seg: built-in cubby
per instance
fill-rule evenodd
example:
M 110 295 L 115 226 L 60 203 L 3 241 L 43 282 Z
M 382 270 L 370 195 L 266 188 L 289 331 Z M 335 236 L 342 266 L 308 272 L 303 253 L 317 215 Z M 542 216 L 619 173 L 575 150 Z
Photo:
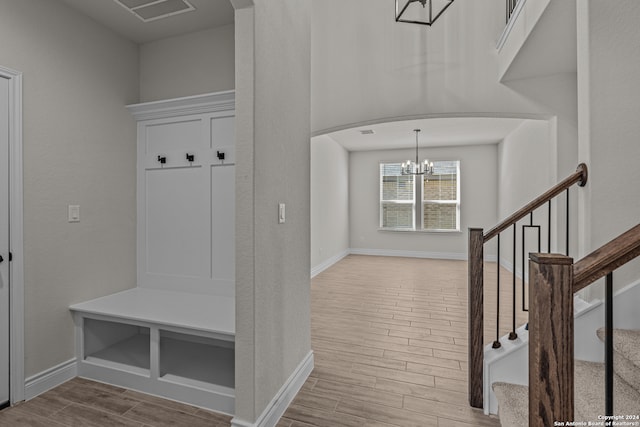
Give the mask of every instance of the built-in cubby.
M 80 376 L 230 414 L 235 412 L 235 156 L 234 148 L 235 104 L 233 91 L 128 106 L 138 123 L 137 160 L 137 244 L 138 268 L 137 287 L 71 306 L 76 328 L 76 357 Z
M 150 328 L 136 325 L 94 319 L 87 317 L 84 321 L 83 329 L 84 337 L 83 343 L 84 347 L 84 361 L 140 375 L 150 376 Z
M 159 376 L 161 380 L 184 384 L 188 384 L 198 387 L 211 390 L 232 393 L 235 387 L 235 359 L 234 342 L 162 330 L 160 330 L 160 350 L 159 357 L 160 361 Z

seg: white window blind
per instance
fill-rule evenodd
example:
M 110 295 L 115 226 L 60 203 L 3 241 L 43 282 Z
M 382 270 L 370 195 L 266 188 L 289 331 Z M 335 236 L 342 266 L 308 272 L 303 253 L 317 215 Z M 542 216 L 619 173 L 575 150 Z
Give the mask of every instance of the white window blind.
M 401 163 L 384 163 L 380 165 L 380 227 L 385 228 L 414 229 L 415 196 L 415 182 L 413 176 L 401 174 Z
M 384 229 L 441 231 L 460 231 L 460 161 L 434 161 L 434 172 L 430 177 L 407 175 L 401 175 L 401 163 L 380 163 L 380 227 Z
M 459 194 L 459 161 L 439 161 L 434 163 L 434 169 L 433 174 L 423 181 L 422 228 L 426 230 L 459 230 L 459 211 L 460 207 Z

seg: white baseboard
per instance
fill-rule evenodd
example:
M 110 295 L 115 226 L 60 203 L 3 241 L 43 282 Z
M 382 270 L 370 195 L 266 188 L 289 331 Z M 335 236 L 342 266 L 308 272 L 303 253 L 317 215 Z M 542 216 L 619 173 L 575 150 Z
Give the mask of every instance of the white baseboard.
M 341 260 L 349 254 L 349 250 L 346 250 L 324 261 L 311 269 L 310 277 L 313 278 L 325 270 L 329 268 Z
M 430 252 L 400 250 L 380 249 L 352 248 L 348 250 L 350 254 L 359 255 L 379 256 L 400 257 L 423 258 L 453 260 L 467 260 L 467 253 Z
M 30 377 L 25 380 L 25 400 L 29 400 L 43 393 L 52 389 L 77 376 L 77 360 L 74 358 Z
M 248 422 L 235 418 L 231 422 L 231 427 L 275 427 L 281 417 L 305 382 L 314 367 L 314 357 L 311 350 L 298 366 L 258 418 L 255 423 Z

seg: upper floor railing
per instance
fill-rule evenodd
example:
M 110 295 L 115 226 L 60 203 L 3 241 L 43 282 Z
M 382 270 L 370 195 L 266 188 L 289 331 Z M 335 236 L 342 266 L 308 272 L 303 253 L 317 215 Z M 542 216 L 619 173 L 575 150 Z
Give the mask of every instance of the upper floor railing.
M 517 4 L 520 0 L 506 0 L 506 23 L 508 23 L 515 8 Z

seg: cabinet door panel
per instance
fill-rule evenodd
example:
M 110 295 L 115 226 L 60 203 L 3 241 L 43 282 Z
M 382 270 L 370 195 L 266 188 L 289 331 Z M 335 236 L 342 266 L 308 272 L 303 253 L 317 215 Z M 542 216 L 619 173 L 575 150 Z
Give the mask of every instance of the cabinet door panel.
M 212 246 L 212 280 L 217 281 L 227 281 L 233 283 L 235 279 L 235 166 L 212 166 L 211 171 L 211 199 L 212 210 L 211 214 Z
M 147 273 L 180 277 L 200 278 L 208 276 L 209 266 L 209 244 L 208 195 L 206 189 L 207 180 L 203 177 L 203 168 L 158 169 L 146 171 L 146 261 Z
M 213 155 L 212 158 L 212 164 L 231 164 L 235 163 L 235 151 L 234 147 L 235 133 L 235 119 L 232 115 L 231 117 L 214 117 L 210 119 L 211 150 Z M 217 156 L 217 152 L 224 153 L 224 160 L 219 159 Z
M 202 140 L 202 122 L 199 118 L 198 120 L 191 120 L 179 121 L 149 125 L 146 128 L 146 155 L 155 158 L 158 154 L 163 154 L 178 149 L 187 151 L 199 149 L 203 147 Z

